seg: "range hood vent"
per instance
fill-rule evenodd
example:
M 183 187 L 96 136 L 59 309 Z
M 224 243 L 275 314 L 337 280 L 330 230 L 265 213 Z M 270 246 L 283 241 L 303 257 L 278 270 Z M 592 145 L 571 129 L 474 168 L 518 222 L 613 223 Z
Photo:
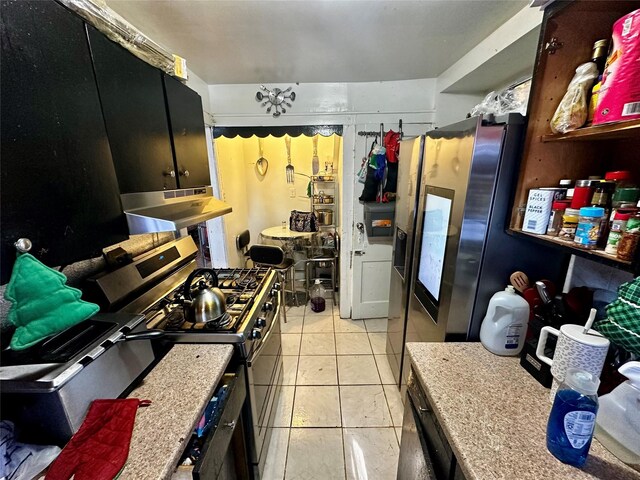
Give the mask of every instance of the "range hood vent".
M 130 234 L 137 234 L 176 231 L 231 212 L 231 206 L 213 197 L 212 187 L 199 187 L 199 188 L 123 194 L 121 196 L 123 206 L 127 219 Z

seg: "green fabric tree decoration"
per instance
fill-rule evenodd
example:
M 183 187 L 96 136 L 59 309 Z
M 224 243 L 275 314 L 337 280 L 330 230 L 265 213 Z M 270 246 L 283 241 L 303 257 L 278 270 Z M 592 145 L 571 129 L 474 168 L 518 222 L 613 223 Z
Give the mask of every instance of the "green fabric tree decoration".
M 92 316 L 99 311 L 98 305 L 80 300 L 82 291 L 66 285 L 67 279 L 65 275 L 48 267 L 27 252 L 19 255 L 14 264 L 10 281 L 6 289 L 4 298 L 13 303 L 7 317 L 9 322 L 17 327 L 9 346 L 14 350 L 22 350 L 34 345 L 43 339 L 47 337 L 60 332 Z

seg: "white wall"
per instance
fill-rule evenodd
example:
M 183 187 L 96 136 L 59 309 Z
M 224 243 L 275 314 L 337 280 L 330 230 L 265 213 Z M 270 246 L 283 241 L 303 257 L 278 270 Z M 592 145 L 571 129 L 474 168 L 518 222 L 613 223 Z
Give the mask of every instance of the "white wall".
M 398 128 L 398 120 L 402 119 L 406 133 L 425 133 L 435 121 L 435 78 L 389 82 L 266 85 L 270 88 L 278 87 L 282 89 L 292 86 L 298 97 L 287 113 L 278 118 L 270 116 L 255 98 L 259 85 L 209 85 L 210 111 L 217 126 L 258 126 L 335 124 L 344 126 L 343 143 L 342 182 L 339 189 L 342 206 L 340 213 L 341 258 L 340 277 L 341 285 L 340 302 L 341 316 L 349 318 L 351 301 L 351 273 L 349 265 L 353 242 L 354 215 L 360 222 L 363 215 L 362 207 L 357 200 L 361 192 L 354 179 L 364 152 L 364 138 L 356 135 L 359 130 L 378 130 L 381 122 L 385 124 L 385 130 Z M 391 245 L 387 253 L 391 259 Z

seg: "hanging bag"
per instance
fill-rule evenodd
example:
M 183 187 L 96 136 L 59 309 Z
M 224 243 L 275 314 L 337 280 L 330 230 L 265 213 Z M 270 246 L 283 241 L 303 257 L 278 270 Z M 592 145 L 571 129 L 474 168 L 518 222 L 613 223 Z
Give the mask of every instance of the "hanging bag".
M 318 232 L 318 222 L 316 216 L 314 212 L 305 212 L 294 210 L 292 210 L 290 216 L 289 223 L 289 227 L 291 231 L 302 232 Z

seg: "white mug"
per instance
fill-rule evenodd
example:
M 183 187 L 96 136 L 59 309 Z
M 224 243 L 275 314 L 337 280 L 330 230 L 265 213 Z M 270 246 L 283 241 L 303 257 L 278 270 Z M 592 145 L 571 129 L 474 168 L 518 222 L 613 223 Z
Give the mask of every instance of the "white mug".
M 586 371 L 599 378 L 606 358 L 610 342 L 598 332 L 592 329 L 583 334 L 585 326 L 571 324 L 561 326 L 559 331 L 554 328 L 546 326 L 541 329 L 536 354 L 539 359 L 551 366 L 551 372 L 554 378 L 549 400 L 553 402 L 558 386 L 564 379 L 567 368 L 578 368 Z M 547 357 L 544 353 L 547 340 L 549 334 L 557 336 L 558 340 L 553 359 Z

